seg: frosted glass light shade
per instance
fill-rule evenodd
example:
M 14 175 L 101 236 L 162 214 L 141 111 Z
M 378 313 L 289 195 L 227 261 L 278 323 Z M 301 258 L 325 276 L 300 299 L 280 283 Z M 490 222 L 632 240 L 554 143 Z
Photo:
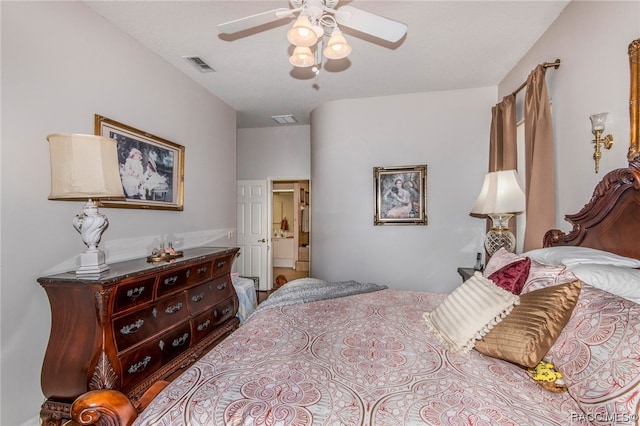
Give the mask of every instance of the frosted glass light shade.
M 605 126 L 608 114 L 609 113 L 601 113 L 599 114 L 595 114 L 590 116 L 590 118 L 592 125 L 592 129 L 594 132 L 600 130 L 600 131 L 604 131 Z
M 317 43 L 318 37 L 307 16 L 300 15 L 295 22 L 292 27 L 287 33 L 287 37 L 290 43 L 299 47 L 309 47 Z
M 351 53 L 352 49 L 350 45 L 349 45 L 339 29 L 335 28 L 333 31 L 326 48 L 323 51 L 324 56 L 329 59 L 341 59 L 347 57 Z
M 116 198 L 125 199 L 119 172 L 119 167 L 117 153 L 117 141 L 102 136 L 75 134 L 52 134 L 47 137 L 50 148 L 51 174 L 51 191 L 48 198 L 52 200 L 59 199 L 83 199 Z
M 315 64 L 315 60 L 314 56 L 309 47 L 296 47 L 293 54 L 289 59 L 290 64 L 296 67 L 309 67 Z
M 525 210 L 525 195 L 515 170 L 507 170 L 492 172 L 486 174 L 481 191 L 470 213 L 482 215 L 488 215 L 506 213 L 518 213 Z

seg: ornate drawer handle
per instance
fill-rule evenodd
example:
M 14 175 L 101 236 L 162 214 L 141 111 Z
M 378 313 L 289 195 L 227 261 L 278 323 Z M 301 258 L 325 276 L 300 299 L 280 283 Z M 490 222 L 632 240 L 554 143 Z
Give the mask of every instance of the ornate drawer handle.
M 140 319 L 135 322 L 135 323 L 128 325 L 123 326 L 121 330 L 120 329 L 121 334 L 126 335 L 136 333 L 142 326 L 144 324 L 144 320 Z
M 223 315 L 227 315 L 232 310 L 231 307 L 226 307 L 222 312 Z
M 192 296 L 191 300 L 196 303 L 202 301 L 204 298 L 205 294 L 206 293 L 202 292 L 196 295 Z
M 131 375 L 132 374 L 144 371 L 151 360 L 151 356 L 146 356 L 143 360 L 135 364 L 131 365 L 128 371 Z
M 218 290 L 222 290 L 226 288 L 228 284 L 226 281 L 225 282 L 218 285 L 217 288 Z
M 227 261 L 225 259 L 224 261 L 220 261 L 216 264 L 216 268 L 220 268 L 226 265 Z
M 178 281 L 178 277 L 179 276 L 175 275 L 174 276 L 166 278 L 163 284 L 166 285 L 173 285 Z
M 145 286 L 140 286 L 142 287 L 137 287 L 133 289 L 128 290 L 126 294 L 128 298 L 134 299 L 138 298 L 144 292 L 145 288 Z
M 189 269 L 190 270 L 186 270 L 185 274 L 186 278 L 189 278 L 191 270 Z
M 198 325 L 197 328 L 198 331 L 202 331 L 207 329 L 210 323 L 210 321 L 208 318 L 206 321 Z
M 168 314 L 172 314 L 177 312 L 180 311 L 183 306 L 184 305 L 180 302 L 179 302 L 175 304 L 175 305 L 167 307 L 164 311 Z
M 204 266 L 197 269 L 197 274 L 201 275 L 206 273 L 208 269 L 208 267 L 206 266 Z
M 180 337 L 176 339 L 172 342 L 172 346 L 174 347 L 178 347 L 183 345 L 187 342 L 189 338 L 189 334 L 187 332 Z

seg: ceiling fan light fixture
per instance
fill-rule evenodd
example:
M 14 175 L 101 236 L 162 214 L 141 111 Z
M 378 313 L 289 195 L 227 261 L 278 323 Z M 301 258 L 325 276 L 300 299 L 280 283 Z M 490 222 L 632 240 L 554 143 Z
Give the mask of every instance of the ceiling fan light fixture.
M 290 64 L 296 67 L 309 67 L 315 64 L 315 59 L 313 53 L 309 47 L 296 47 L 293 54 L 289 59 Z
M 339 29 L 335 28 L 333 31 L 326 48 L 323 51 L 323 55 L 328 59 L 341 59 L 347 57 L 351 53 L 352 49 L 350 45 L 349 45 Z
M 314 28 L 311 24 L 307 16 L 303 15 L 300 15 L 295 22 L 291 29 L 287 33 L 287 37 L 290 43 L 298 47 L 309 47 L 315 44 L 318 40 L 318 36 Z

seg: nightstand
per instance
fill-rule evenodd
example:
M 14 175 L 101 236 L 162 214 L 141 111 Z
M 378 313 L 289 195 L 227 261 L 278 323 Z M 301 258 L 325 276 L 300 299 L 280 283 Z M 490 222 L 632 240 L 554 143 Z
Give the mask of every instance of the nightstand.
M 475 270 L 474 268 L 470 267 L 461 267 L 457 268 L 457 271 L 462 278 L 463 282 L 469 279 L 474 274 Z

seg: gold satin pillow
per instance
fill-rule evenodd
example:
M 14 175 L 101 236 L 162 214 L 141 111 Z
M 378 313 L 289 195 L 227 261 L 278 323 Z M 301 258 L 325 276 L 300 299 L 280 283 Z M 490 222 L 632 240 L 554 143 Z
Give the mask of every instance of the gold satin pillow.
M 570 318 L 579 296 L 581 289 L 581 282 L 577 280 L 569 283 L 551 286 L 520 295 L 520 304 L 514 306 L 510 314 L 499 323 L 480 340 L 476 342 L 475 349 L 486 355 L 505 360 L 526 367 L 533 368 L 539 363 L 555 342 Z

